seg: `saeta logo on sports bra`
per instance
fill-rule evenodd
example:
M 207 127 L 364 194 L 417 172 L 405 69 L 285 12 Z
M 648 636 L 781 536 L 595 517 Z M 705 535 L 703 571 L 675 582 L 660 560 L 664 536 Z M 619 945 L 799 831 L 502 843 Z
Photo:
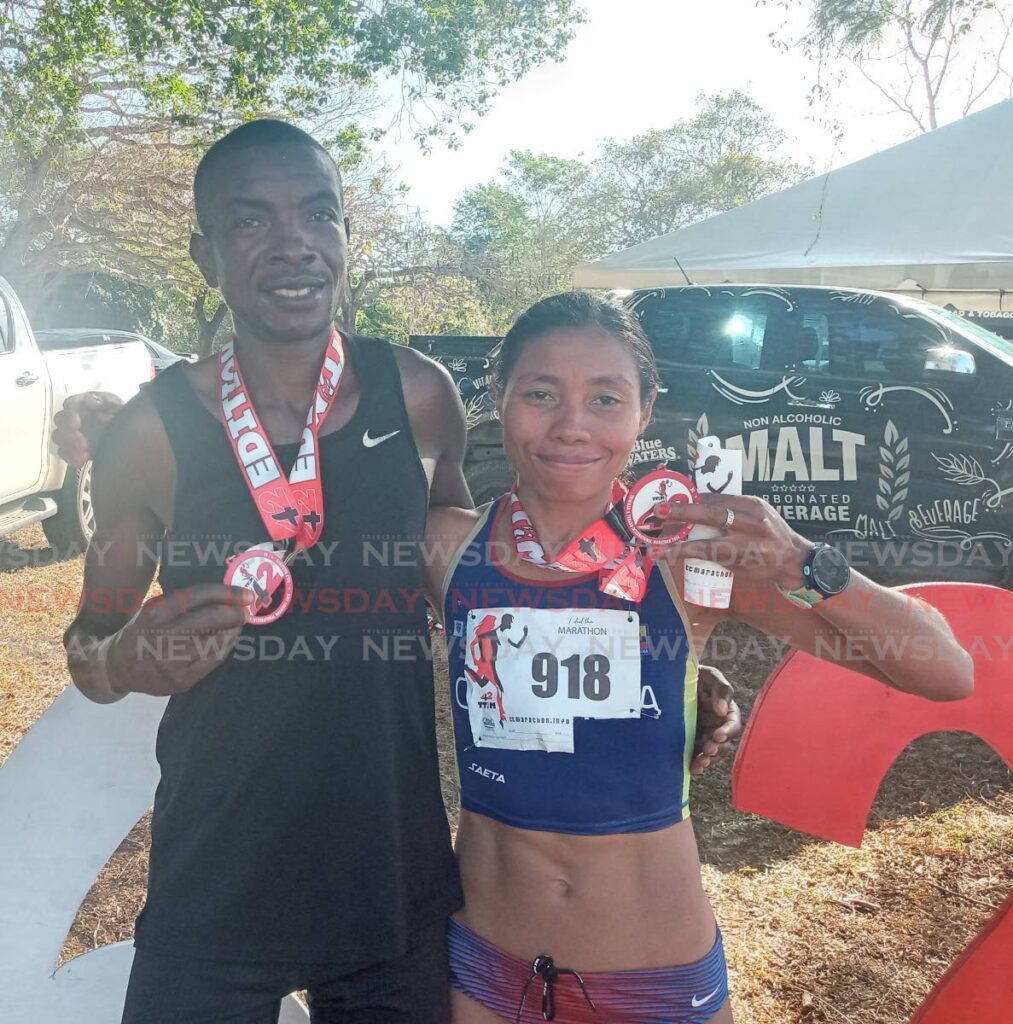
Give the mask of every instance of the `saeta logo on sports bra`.
M 505 776 L 501 773 L 483 767 L 473 762 L 469 766 L 469 770 L 490 780 L 501 783 L 505 783 Z

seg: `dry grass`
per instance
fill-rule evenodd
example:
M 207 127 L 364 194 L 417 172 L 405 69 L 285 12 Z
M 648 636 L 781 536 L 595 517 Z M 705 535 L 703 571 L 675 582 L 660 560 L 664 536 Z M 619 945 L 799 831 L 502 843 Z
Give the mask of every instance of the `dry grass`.
M 694 818 L 704 864 L 704 879 L 725 935 L 733 979 L 734 1002 L 740 1024 L 826 1022 L 844 1024 L 903 1024 L 948 964 L 1013 887 L 1013 781 L 995 753 L 973 738 L 950 734 L 919 741 L 900 758 L 881 789 L 861 851 L 815 840 L 730 808 L 730 765 L 714 769 L 695 785 Z M 53 563 L 40 529 L 34 528 L 0 543 L 0 762 L 67 683 L 59 638 L 69 619 L 80 582 L 81 560 Z M 140 908 L 147 865 L 147 819 L 137 825 L 106 866 L 83 903 L 66 942 L 64 958 L 130 936 L 134 916 Z M 730 628 L 713 638 L 710 660 L 735 680 L 745 710 L 781 653 L 775 644 L 739 628 Z M 453 823 L 458 801 L 445 686 L 437 687 L 443 793 Z M 445 678 L 445 664 L 441 659 L 437 677 Z

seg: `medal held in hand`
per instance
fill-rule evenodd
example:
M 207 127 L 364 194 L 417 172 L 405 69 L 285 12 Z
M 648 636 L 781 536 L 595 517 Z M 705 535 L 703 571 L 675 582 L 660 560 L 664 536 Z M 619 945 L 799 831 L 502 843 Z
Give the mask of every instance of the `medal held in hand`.
M 257 625 L 269 624 L 281 617 L 291 604 L 294 586 L 288 563 L 297 551 L 315 546 L 323 530 L 324 516 L 322 481 L 319 457 L 319 432 L 339 390 L 344 367 L 344 342 L 339 332 L 333 329 L 310 405 L 297 457 L 287 480 L 282 472 L 277 456 L 258 417 L 241 373 L 232 338 L 223 347 L 219 356 L 221 414 L 233 451 L 271 541 L 258 545 L 228 560 L 224 583 L 250 590 L 258 597 L 250 611 L 249 624 Z
M 666 520 L 659 519 L 655 508 L 660 505 L 687 504 L 697 502 L 698 495 L 695 485 L 689 477 L 668 468 L 664 464 L 636 482 L 626 494 L 624 505 L 624 515 L 627 527 L 635 539 L 650 546 L 664 546 L 683 540 L 688 536 L 691 526 L 687 524 L 677 530 L 661 535 Z
M 276 553 L 273 543 L 264 543 L 226 560 L 225 585 L 249 590 L 256 595 L 257 601 L 252 607 L 248 622 L 253 625 L 265 625 L 277 621 L 290 607 L 294 592 L 294 582 L 286 561 Z

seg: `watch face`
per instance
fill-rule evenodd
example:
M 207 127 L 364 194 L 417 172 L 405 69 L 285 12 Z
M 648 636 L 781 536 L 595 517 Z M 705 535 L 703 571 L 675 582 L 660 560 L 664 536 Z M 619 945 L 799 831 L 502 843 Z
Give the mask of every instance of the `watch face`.
M 845 556 L 831 546 L 824 546 L 819 548 L 814 552 L 811 563 L 811 578 L 816 587 L 826 595 L 831 596 L 841 592 L 847 584 L 850 578 L 850 566 Z

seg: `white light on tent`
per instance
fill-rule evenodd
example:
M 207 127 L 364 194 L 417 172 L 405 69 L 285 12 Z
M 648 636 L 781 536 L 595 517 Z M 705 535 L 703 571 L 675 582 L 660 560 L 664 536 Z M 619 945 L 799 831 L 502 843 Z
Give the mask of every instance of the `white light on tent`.
M 725 333 L 734 338 L 741 338 L 749 334 L 750 326 L 749 322 L 743 315 L 735 314 L 729 320 L 725 328 Z

